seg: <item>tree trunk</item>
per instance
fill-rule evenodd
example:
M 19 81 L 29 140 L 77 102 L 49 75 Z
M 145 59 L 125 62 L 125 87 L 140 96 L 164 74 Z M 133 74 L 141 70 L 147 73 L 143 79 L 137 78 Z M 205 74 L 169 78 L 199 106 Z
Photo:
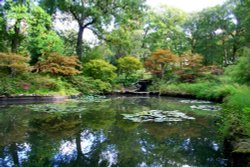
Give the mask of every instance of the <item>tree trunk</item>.
M 233 46 L 232 55 L 232 59 L 231 60 L 233 64 L 236 62 L 236 54 L 238 49 L 237 48 L 236 43 L 234 43 Z
M 227 66 L 229 64 L 228 61 L 228 54 L 227 49 L 225 45 L 225 41 L 223 38 L 222 42 L 224 54 L 223 58 L 223 62 L 224 66 Z
M 194 54 L 195 52 L 195 39 L 192 38 L 190 39 L 191 43 L 191 53 Z
M 13 53 L 17 53 L 19 44 L 19 38 L 18 40 L 19 36 L 19 32 L 20 30 L 18 26 L 16 25 L 19 23 L 16 23 L 14 28 L 14 32 L 15 32 L 12 38 L 11 46 L 11 50 Z
M 161 64 L 161 76 L 160 76 L 162 80 L 164 78 L 165 74 L 165 68 L 163 64 Z
M 77 55 L 81 61 L 82 58 L 82 48 L 83 38 L 84 26 L 83 28 L 80 24 L 79 27 L 77 42 L 76 51 Z

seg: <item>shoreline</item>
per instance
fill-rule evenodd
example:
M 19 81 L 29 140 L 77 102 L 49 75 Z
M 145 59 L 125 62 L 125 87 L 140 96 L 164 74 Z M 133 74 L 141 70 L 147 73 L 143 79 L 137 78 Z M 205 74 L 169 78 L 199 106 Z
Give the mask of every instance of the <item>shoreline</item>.
M 13 96 L 0 96 L 0 105 L 17 104 L 37 103 L 41 103 L 52 102 L 50 103 L 57 102 L 61 102 L 66 100 L 72 98 L 71 96 L 67 96 L 57 95 L 53 96 L 47 95 L 41 96 L 43 95 L 15 95 Z

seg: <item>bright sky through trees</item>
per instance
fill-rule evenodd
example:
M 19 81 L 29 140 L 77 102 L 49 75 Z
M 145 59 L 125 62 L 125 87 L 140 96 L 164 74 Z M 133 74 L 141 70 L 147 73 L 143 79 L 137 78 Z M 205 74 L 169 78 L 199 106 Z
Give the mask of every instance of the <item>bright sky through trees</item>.
M 152 7 L 155 8 L 160 6 L 161 5 L 167 5 L 182 9 L 183 10 L 187 12 L 199 11 L 207 7 L 215 6 L 216 5 L 221 4 L 226 0 L 147 0 L 147 4 Z

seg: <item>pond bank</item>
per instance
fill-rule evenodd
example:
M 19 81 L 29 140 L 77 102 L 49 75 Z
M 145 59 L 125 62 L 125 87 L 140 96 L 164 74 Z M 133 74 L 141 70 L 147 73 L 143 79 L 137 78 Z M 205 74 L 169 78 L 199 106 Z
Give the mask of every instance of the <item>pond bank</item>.
M 135 95 L 140 96 L 165 96 L 170 97 L 185 98 L 201 100 L 207 100 L 219 103 L 222 103 L 224 97 L 216 98 L 207 99 L 207 98 L 198 97 L 192 94 L 176 92 L 166 92 L 162 93 L 158 92 L 144 92 L 128 91 L 117 91 L 110 94 L 113 95 L 126 95 L 131 96 Z
M 250 139 L 242 137 L 243 138 L 238 138 L 234 136 L 227 136 L 224 140 L 224 153 L 226 157 L 227 157 L 229 161 L 228 166 L 231 167 L 249 167 L 250 165 Z
M 39 103 L 56 102 L 60 102 L 73 97 L 69 96 L 49 96 L 31 95 L 17 95 L 15 96 L 0 96 L 0 105 L 11 104 L 20 104 L 35 103 Z

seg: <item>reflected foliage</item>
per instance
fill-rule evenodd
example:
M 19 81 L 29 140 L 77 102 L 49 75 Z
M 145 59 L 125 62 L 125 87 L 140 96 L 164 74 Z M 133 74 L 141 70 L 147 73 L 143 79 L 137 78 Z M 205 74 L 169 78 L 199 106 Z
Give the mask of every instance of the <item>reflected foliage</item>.
M 112 97 L 107 100 L 102 100 L 91 102 L 81 100 L 75 100 L 61 104 L 14 106 L 1 106 L 0 126 L 9 128 L 1 128 L 2 134 L 9 137 L 0 141 L 0 166 L 123 166 L 141 166 L 145 165 L 152 166 L 181 166 L 185 165 L 196 166 L 225 166 L 223 158 L 220 139 L 214 130 L 215 128 L 214 122 L 216 117 L 205 114 L 201 115 L 197 113 L 204 111 L 193 111 L 190 107 L 191 103 L 181 103 L 182 99 L 164 98 Z M 132 114 L 147 110 L 151 110 L 155 109 L 168 111 L 175 108 L 197 119 L 191 121 L 155 123 L 153 122 L 135 123 L 123 119 L 122 114 Z M 49 107 L 50 108 L 61 108 L 56 112 L 43 112 L 43 108 Z M 75 108 L 86 108 L 78 112 L 69 111 Z M 35 106 L 42 111 L 34 110 Z

